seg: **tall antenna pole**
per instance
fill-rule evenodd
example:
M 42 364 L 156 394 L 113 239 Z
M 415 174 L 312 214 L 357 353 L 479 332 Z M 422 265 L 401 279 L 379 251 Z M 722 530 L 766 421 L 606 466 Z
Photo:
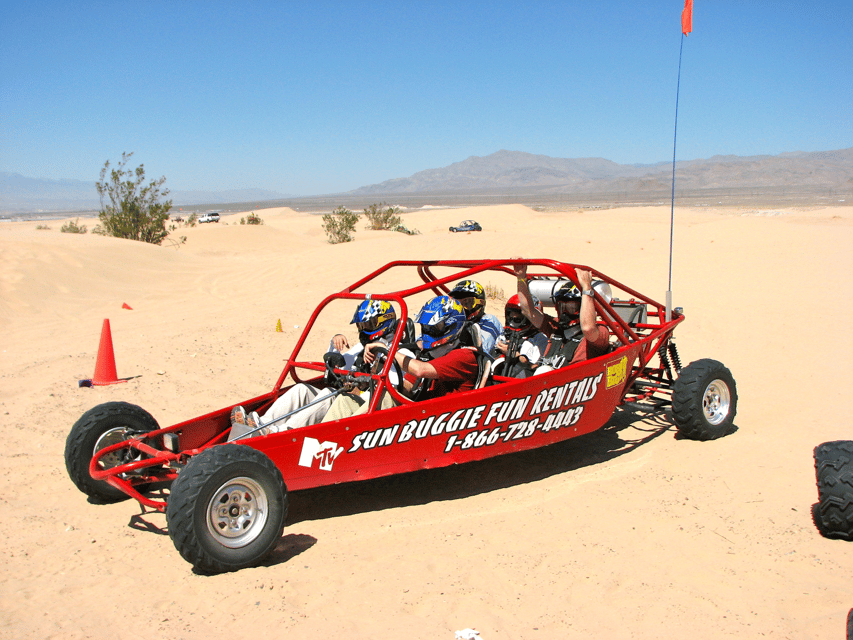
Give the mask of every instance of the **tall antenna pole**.
M 680 88 L 680 74 L 684 39 L 692 30 L 692 18 L 693 0 L 685 0 L 685 4 L 682 14 L 682 34 L 679 55 L 678 74 L 676 98 L 673 155 L 672 182 L 671 208 L 668 287 L 666 294 L 666 323 L 672 320 L 672 275 L 673 253 L 675 183 L 677 128 L 678 107 Z
M 670 235 L 669 254 L 668 287 L 666 294 L 666 322 L 670 322 L 672 315 L 672 276 L 673 254 L 674 228 L 674 211 L 675 189 L 676 157 L 677 127 L 678 106 L 680 87 L 680 76 L 682 55 L 684 38 L 684 34 L 682 34 L 679 57 L 678 74 L 675 115 L 675 127 L 673 147 L 672 180 L 671 205 Z

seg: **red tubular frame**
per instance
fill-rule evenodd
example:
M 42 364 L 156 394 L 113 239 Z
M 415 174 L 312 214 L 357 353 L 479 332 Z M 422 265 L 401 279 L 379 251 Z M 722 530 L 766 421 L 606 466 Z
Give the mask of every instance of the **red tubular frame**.
M 594 293 L 593 300 L 598 317 L 620 343 L 613 355 L 624 352 L 629 367 L 615 404 L 648 400 L 656 393 L 667 388 L 672 374 L 664 364 L 649 366 L 652 360 L 668 343 L 676 326 L 685 319 L 679 312 L 667 323 L 663 305 L 590 267 L 547 259 L 403 261 L 391 262 L 323 300 L 310 316 L 271 392 L 241 403 L 248 410 L 263 410 L 285 391 L 284 383 L 289 375 L 295 382 L 319 382 L 319 377 L 302 379 L 296 369 L 323 372 L 326 365 L 317 361 L 299 361 L 298 357 L 320 313 L 333 301 L 375 298 L 391 301 L 400 307 L 399 321 L 389 350 L 393 353 L 399 346 L 409 314 L 406 298 L 428 291 L 444 296 L 452 283 L 491 271 L 514 276 L 513 267 L 518 264 L 527 265 L 530 278 L 568 279 L 578 285 L 575 268 L 589 270 L 595 279 L 603 281 L 632 297 L 629 302 L 646 305 L 647 323 L 629 325 L 598 292 Z M 139 485 L 173 480 L 189 458 L 207 448 L 225 442 L 230 426 L 230 406 L 199 417 L 109 446 L 93 455 L 89 471 L 94 479 L 103 480 L 149 507 L 164 511 L 167 503 L 146 498 L 135 487 Z M 423 284 L 402 290 L 381 293 L 365 289 L 369 284 L 393 269 L 414 268 Z M 388 376 L 393 365 L 393 358 L 388 358 L 381 372 L 369 375 L 377 386 L 371 396 L 368 414 L 375 422 L 382 391 L 386 389 L 401 406 L 415 406 L 388 383 Z M 359 476 L 347 472 L 313 484 L 306 478 L 295 479 L 295 488 L 299 488 L 411 470 L 411 464 L 389 464 L 385 470 Z M 149 457 L 108 468 L 102 468 L 99 461 L 107 454 L 129 448 L 135 449 Z M 272 456 L 282 447 L 268 444 L 281 433 L 264 438 L 255 438 L 241 443 L 267 452 L 281 468 L 281 464 Z M 165 451 L 151 445 L 171 432 L 179 436 L 182 450 L 177 452 Z M 518 380 L 498 378 L 508 398 Z M 439 456 L 441 461 L 424 460 L 417 468 L 447 465 L 446 456 Z M 440 278 L 433 273 L 436 268 L 450 268 L 451 274 Z M 465 401 L 448 398 L 447 406 L 464 405 Z M 649 380 L 644 390 L 637 390 L 635 382 Z M 534 378 L 546 383 L 553 372 Z M 150 474 L 141 473 L 146 469 L 155 467 Z M 578 371 L 591 369 L 578 364 Z M 398 406 L 393 415 L 400 420 Z M 468 394 L 481 394 L 485 391 L 470 391 Z

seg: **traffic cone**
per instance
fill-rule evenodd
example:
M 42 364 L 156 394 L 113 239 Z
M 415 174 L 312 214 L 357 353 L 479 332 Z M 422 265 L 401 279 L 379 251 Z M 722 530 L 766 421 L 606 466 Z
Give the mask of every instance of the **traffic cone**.
M 98 353 L 95 372 L 92 381 L 92 385 L 105 385 L 126 382 L 117 378 L 117 374 L 112 340 L 109 319 L 104 319 Z
M 132 307 L 127 304 L 128 303 L 123 303 L 122 308 L 123 309 L 132 310 Z
M 276 332 L 280 332 L 284 331 L 282 329 L 281 320 L 279 319 L 276 326 Z

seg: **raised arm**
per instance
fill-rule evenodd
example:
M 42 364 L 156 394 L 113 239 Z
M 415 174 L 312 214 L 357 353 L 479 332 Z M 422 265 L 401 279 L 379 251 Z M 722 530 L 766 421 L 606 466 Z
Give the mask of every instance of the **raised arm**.
M 591 272 L 577 268 L 576 273 L 582 292 L 581 303 L 579 315 L 581 328 L 586 339 L 592 342 L 598 338 L 599 332 L 596 320 L 596 312 L 592 296 L 589 294 L 593 292 Z
M 524 315 L 531 320 L 531 322 L 537 329 L 541 329 L 546 317 L 534 306 L 527 282 L 527 266 L 523 264 L 515 264 L 514 269 L 518 283 L 518 288 L 519 304 Z

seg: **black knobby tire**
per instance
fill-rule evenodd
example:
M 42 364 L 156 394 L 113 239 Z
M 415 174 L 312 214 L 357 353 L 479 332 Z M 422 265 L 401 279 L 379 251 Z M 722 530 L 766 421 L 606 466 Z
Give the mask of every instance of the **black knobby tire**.
M 815 468 L 819 500 L 814 514 L 816 526 L 825 537 L 853 540 L 853 441 L 834 441 L 821 444 L 814 449 Z
M 730 371 L 720 362 L 709 359 L 703 359 L 692 363 L 682 369 L 673 386 L 672 409 L 674 420 L 679 432 L 686 438 L 702 441 L 716 439 L 730 432 L 737 408 L 737 393 L 735 381 Z
M 65 453 L 65 460 L 67 472 L 74 483 L 84 494 L 103 502 L 115 502 L 128 498 L 127 494 L 104 482 L 94 480 L 89 473 L 89 467 L 94 453 L 108 445 L 129 439 L 132 435 L 159 429 L 157 422 L 149 413 L 140 407 L 124 402 L 108 402 L 97 406 L 84 413 L 73 426 L 66 440 Z M 133 448 L 109 455 L 105 462 L 107 468 L 142 457 L 144 455 Z M 145 485 L 140 485 L 135 488 L 140 491 L 144 491 Z
M 266 455 L 248 446 L 232 444 L 213 446 L 193 457 L 172 485 L 167 508 L 167 520 L 170 537 L 181 556 L 199 570 L 208 573 L 219 573 L 240 569 L 258 564 L 272 551 L 281 537 L 288 508 L 287 490 L 280 472 Z

